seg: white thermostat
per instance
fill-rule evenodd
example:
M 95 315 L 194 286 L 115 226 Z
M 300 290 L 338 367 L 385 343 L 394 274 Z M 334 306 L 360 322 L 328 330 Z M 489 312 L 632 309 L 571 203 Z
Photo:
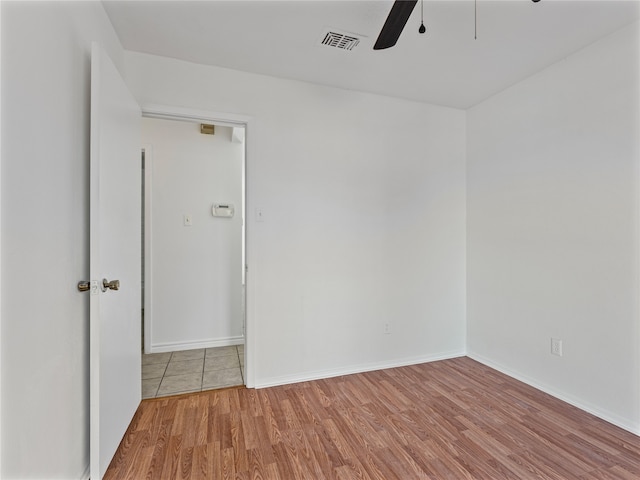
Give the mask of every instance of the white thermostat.
M 227 218 L 233 217 L 234 213 L 234 208 L 233 204 L 227 203 L 225 204 L 214 204 L 212 208 L 212 215 L 216 217 L 229 217 Z

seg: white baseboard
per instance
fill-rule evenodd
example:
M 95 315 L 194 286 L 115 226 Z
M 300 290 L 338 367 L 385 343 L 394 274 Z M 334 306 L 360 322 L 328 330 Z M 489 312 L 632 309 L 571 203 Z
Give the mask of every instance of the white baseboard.
M 150 352 L 144 352 L 147 353 L 160 353 L 185 350 L 220 347 L 225 346 L 241 345 L 244 344 L 244 336 L 233 336 L 235 337 L 230 337 L 202 340 L 178 342 L 171 342 L 152 344 Z
M 640 436 L 640 427 L 627 419 L 623 418 L 594 406 L 586 404 L 581 400 L 571 397 L 537 381 L 494 362 L 493 361 L 473 352 L 467 352 L 468 357 L 479 362 L 504 374 L 552 396 L 571 405 L 595 416 L 605 421 L 621 428 L 629 432 Z
M 308 381 L 323 379 L 366 372 L 426 363 L 465 356 L 465 351 L 457 351 L 453 352 L 446 352 L 438 354 L 400 359 L 384 362 L 379 362 L 349 366 L 326 370 L 301 373 L 297 374 L 259 379 L 255 382 L 255 388 L 264 388 Z

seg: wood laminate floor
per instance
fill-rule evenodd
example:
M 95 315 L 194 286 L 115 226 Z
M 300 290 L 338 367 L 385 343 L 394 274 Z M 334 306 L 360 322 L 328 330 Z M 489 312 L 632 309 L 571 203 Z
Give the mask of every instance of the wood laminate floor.
M 559 480 L 640 479 L 640 438 L 466 357 L 430 363 L 257 390 L 241 388 L 212 391 L 143 401 L 106 474 L 104 479 L 275 479 L 289 480 L 298 479 L 554 479 Z

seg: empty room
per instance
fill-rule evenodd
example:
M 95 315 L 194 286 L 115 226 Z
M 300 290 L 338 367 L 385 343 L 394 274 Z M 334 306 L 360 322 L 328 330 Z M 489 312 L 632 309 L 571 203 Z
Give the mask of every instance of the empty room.
M 640 475 L 640 2 L 633 0 L 120 1 L 30 2 L 0 1 L 0 434 L 0 478 L 9 479 L 261 478 L 266 479 L 630 479 Z M 153 122 L 178 124 L 203 141 L 216 140 L 238 151 L 238 194 L 225 193 L 226 184 L 193 176 L 169 197 L 168 183 L 181 181 L 193 154 L 177 153 L 164 173 L 159 145 L 170 140 L 166 134 L 144 135 Z M 203 372 L 192 373 L 198 387 L 162 389 L 164 369 L 143 396 L 143 357 L 173 350 L 202 354 Z M 232 347 L 241 376 L 231 387 L 207 389 L 207 354 Z M 180 249 L 153 242 L 153 262 L 143 264 L 141 257 L 145 208 L 153 222 L 184 241 Z M 220 230 L 232 220 L 244 237 L 234 256 L 232 284 L 199 281 L 225 272 L 230 256 L 219 251 Z M 233 328 L 217 328 L 226 309 L 221 292 L 234 289 Z M 148 303 L 149 281 L 169 286 Z M 205 193 L 191 206 L 196 182 Z M 214 124 L 219 137 L 199 135 Z M 141 172 L 141 150 L 152 158 Z M 161 319 L 178 335 L 163 334 Z

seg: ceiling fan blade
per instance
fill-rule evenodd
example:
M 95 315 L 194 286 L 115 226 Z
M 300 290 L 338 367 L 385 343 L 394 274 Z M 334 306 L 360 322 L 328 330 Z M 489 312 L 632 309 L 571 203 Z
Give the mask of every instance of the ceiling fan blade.
M 392 7 L 390 12 L 385 22 L 374 46 L 374 50 L 386 49 L 395 45 L 418 0 L 396 0 Z

